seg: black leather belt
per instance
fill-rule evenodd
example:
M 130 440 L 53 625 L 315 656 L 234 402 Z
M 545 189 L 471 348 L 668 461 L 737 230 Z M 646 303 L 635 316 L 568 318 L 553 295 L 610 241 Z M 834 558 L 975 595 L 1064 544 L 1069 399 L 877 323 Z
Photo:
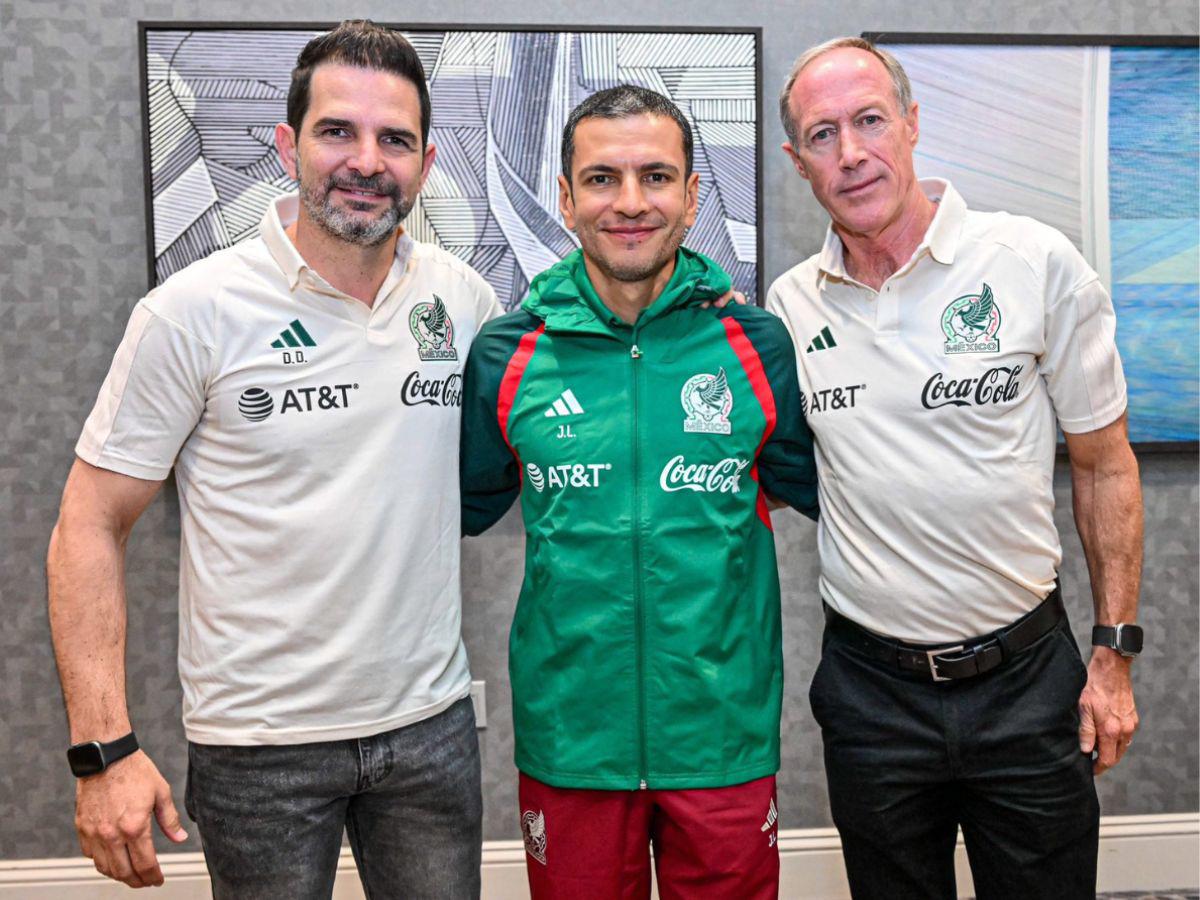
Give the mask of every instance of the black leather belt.
M 969 678 L 989 671 L 1028 647 L 1056 626 L 1064 616 L 1061 592 L 1058 585 L 1040 605 L 1012 624 L 993 633 L 952 646 L 918 646 L 890 640 L 873 634 L 826 606 L 825 611 L 829 627 L 857 649 L 878 660 L 906 671 L 923 674 L 931 681 L 947 681 Z

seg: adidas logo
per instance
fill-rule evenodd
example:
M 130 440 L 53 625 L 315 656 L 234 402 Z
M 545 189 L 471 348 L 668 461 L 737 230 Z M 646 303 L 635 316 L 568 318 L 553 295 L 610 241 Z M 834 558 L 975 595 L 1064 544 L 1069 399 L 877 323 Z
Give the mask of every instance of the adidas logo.
M 770 802 L 768 813 L 765 822 L 761 827 L 761 832 L 767 832 L 776 825 L 778 814 L 773 796 Z
M 280 333 L 280 337 L 270 344 L 271 348 L 280 349 L 317 346 L 316 342 L 309 334 L 298 319 L 289 322 L 289 327 Z
M 834 338 L 828 325 L 826 325 L 817 336 L 815 336 L 807 347 L 805 352 L 810 353 L 819 350 L 830 349 L 836 347 L 837 343 Z
M 567 388 L 543 414 L 547 417 L 557 417 L 584 414 L 584 410 L 571 390 Z

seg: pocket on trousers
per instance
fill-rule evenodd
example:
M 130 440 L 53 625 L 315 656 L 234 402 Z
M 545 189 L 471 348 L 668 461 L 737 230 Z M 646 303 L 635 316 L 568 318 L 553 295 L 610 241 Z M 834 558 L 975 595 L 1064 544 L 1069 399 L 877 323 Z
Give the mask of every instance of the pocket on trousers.
M 820 660 L 812 678 L 808 694 L 809 704 L 814 718 L 820 727 L 825 728 L 828 720 L 824 714 L 827 708 L 824 682 L 830 665 L 830 651 L 828 641 L 823 641 L 823 647 Z

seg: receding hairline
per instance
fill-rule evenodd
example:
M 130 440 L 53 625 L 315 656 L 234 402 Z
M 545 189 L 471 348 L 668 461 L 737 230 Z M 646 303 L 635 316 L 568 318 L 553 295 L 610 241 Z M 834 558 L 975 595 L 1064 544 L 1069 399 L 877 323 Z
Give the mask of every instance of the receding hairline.
M 823 57 L 837 50 L 848 49 L 858 50 L 870 55 L 882 66 L 891 83 L 893 95 L 901 115 L 907 116 L 913 105 L 911 85 L 906 72 L 895 56 L 864 38 L 856 37 L 842 37 L 829 40 L 809 48 L 798 57 L 792 67 L 779 98 L 780 117 L 785 133 L 793 147 L 798 147 L 798 122 L 793 116 L 791 105 L 791 95 L 801 73 Z

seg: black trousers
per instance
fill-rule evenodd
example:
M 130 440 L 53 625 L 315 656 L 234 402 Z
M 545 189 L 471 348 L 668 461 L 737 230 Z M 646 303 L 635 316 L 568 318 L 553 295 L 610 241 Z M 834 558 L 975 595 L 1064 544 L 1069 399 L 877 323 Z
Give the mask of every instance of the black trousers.
M 958 826 L 962 828 L 978 900 L 1072 900 L 1095 897 L 1099 810 L 1089 755 L 1079 752 L 1077 700 L 1086 682 L 1086 670 L 1066 620 L 992 672 L 961 681 L 932 682 L 867 657 L 826 628 L 822 657 L 810 690 L 811 707 L 822 730 L 832 816 L 840 834 L 853 898 L 952 900 L 956 895 L 953 856 Z

